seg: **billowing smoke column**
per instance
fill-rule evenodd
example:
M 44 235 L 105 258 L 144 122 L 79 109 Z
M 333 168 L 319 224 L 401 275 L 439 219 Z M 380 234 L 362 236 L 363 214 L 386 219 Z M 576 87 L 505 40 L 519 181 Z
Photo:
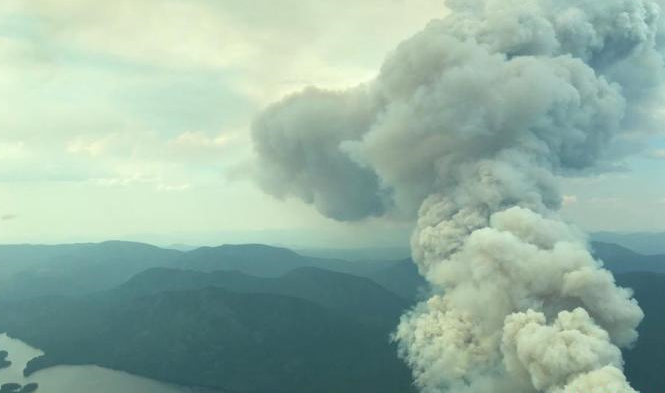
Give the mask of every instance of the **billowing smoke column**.
M 254 123 L 253 136 L 258 157 L 257 178 L 265 190 L 279 197 L 298 196 L 328 216 L 342 221 L 382 215 L 407 217 L 417 212 L 417 227 L 412 238 L 413 255 L 420 271 L 432 285 L 432 296 L 403 316 L 395 334 L 401 356 L 412 367 L 415 381 L 423 392 L 528 392 L 611 393 L 634 392 L 623 375 L 620 347 L 629 346 L 637 338 L 636 327 L 644 316 L 628 290 L 616 287 L 613 276 L 591 257 L 585 236 L 556 215 L 561 201 L 553 176 L 582 171 L 608 159 L 602 153 L 618 131 L 638 124 L 663 75 L 660 4 L 646 0 L 449 0 L 447 18 L 430 22 L 425 30 L 401 44 L 389 57 L 375 80 L 341 93 L 311 88 L 269 107 Z

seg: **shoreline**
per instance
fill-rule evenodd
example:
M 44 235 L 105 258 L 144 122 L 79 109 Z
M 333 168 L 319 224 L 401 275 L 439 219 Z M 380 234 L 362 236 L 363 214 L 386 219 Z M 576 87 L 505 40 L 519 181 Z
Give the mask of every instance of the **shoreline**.
M 79 367 L 90 367 L 123 375 L 132 378 L 138 378 L 142 380 L 152 382 L 183 391 L 183 393 L 232 393 L 231 391 L 203 386 L 190 385 L 186 385 L 173 381 L 158 379 L 152 377 L 131 372 L 124 370 L 90 363 L 82 364 L 74 364 L 54 362 L 52 363 L 46 363 L 44 367 L 38 367 L 32 370 L 27 373 L 25 372 L 29 364 L 36 359 L 47 356 L 45 352 L 20 338 L 14 336 L 5 331 L 0 331 L 0 339 L 4 337 L 9 340 L 17 341 L 34 351 L 41 353 L 27 360 L 22 369 L 21 372 L 23 378 L 38 379 L 40 373 L 60 368 Z M 20 367 L 21 365 L 12 362 L 10 366 Z M 8 351 L 10 359 L 12 351 Z M 5 350 L 2 346 L 0 350 Z M 18 381 L 23 382 L 30 383 L 25 381 Z

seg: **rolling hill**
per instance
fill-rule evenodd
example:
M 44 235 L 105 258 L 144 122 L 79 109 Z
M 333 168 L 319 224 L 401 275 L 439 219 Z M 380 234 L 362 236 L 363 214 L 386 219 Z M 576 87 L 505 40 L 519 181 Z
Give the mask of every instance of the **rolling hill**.
M 217 271 L 209 273 L 162 268 L 153 268 L 137 275 L 117 289 L 121 291 L 126 291 L 136 294 L 148 294 L 169 291 L 191 290 L 216 287 L 239 293 L 252 293 L 275 294 L 305 299 L 325 307 L 362 317 L 383 318 L 395 324 L 403 311 L 408 307 L 409 303 L 405 300 L 367 278 L 310 267 L 302 267 L 293 270 L 278 278 L 268 278 L 256 277 L 235 271 Z
M 239 293 L 216 287 L 200 289 L 128 294 L 127 290 L 115 290 L 78 298 L 61 298 L 35 299 L 3 306 L 0 330 L 44 350 L 47 355 L 29 362 L 27 373 L 59 364 L 94 364 L 182 385 L 214 388 L 226 392 L 351 392 L 376 391 L 402 393 L 411 391 L 410 372 L 395 355 L 395 347 L 389 342 L 387 324 L 370 318 L 353 317 L 354 313 L 326 307 L 301 298 L 269 293 Z

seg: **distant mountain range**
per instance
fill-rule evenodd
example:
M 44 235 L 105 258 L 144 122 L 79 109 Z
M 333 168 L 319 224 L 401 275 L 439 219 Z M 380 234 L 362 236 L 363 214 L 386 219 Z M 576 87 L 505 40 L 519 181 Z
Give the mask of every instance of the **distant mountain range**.
M 172 266 L 181 253 L 177 251 L 160 248 L 142 243 L 114 242 L 46 246 L 34 245 L 0 245 L 0 297 L 12 299 L 53 295 L 77 295 L 111 288 L 127 280 L 134 275 L 148 268 L 160 266 Z
M 304 256 L 289 249 L 278 247 L 256 244 L 247 244 L 243 245 L 224 245 L 217 247 L 202 247 L 188 252 L 182 253 L 173 266 L 186 269 L 201 271 L 234 270 L 261 277 L 278 277 L 294 269 L 302 267 L 317 267 L 333 271 L 362 275 L 368 274 L 386 265 L 386 261 L 349 261 L 338 259 Z
M 302 255 L 321 258 L 336 259 L 341 259 L 349 261 L 380 261 L 406 259 L 412 255 L 409 247 L 382 247 L 380 248 L 351 248 L 343 249 L 309 248 L 295 249 L 296 252 Z
M 261 245 L 225 245 L 217 247 L 204 247 L 186 252 L 160 248 L 142 243 L 120 242 L 96 243 L 48 246 L 30 245 L 10 245 L 0 246 L 0 297 L 7 299 L 17 299 L 53 295 L 79 295 L 109 289 L 121 284 L 140 272 L 156 267 L 177 268 L 200 271 L 233 270 L 261 277 L 278 277 L 294 269 L 305 267 L 318 267 L 333 271 L 365 276 L 392 263 L 378 261 L 358 262 L 302 256 L 288 249 Z
M 305 256 L 287 249 L 262 245 L 230 245 L 183 251 L 168 250 L 138 243 L 110 242 L 60 246 L 0 246 L 0 280 L 0 330 L 44 350 L 46 355 L 30 362 L 27 373 L 59 364 L 95 364 L 182 385 L 208 387 L 224 392 L 251 393 L 360 392 L 413 392 L 409 370 L 398 358 L 389 337 L 402 312 L 427 292 L 427 285 L 409 258 L 393 261 L 347 261 L 330 252 L 328 257 Z M 665 295 L 665 255 L 646 256 L 616 244 L 596 242 L 591 245 L 594 253 L 616 276 L 618 284 L 632 288 L 647 316 L 640 328 L 640 340 L 635 348 L 625 352 L 627 375 L 639 391 L 657 391 L 665 387 L 665 376 L 661 369 L 665 361 L 665 315 L 661 300 Z
M 591 237 L 595 241 L 610 243 L 614 243 L 633 250 L 642 254 L 648 255 L 665 254 L 665 232 L 624 233 L 600 232 L 596 233 L 593 233 Z

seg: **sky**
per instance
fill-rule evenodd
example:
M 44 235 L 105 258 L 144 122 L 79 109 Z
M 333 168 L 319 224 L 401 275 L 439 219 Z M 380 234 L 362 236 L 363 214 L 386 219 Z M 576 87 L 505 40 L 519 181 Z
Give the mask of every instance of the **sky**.
M 201 244 L 259 241 L 301 246 L 352 247 L 405 243 L 411 224 L 378 218 L 356 223 L 338 223 L 324 217 L 298 200 L 278 200 L 262 192 L 246 174 L 253 155 L 249 133 L 252 120 L 268 104 L 310 85 L 336 90 L 373 79 L 386 56 L 399 42 L 422 29 L 428 21 L 447 14 L 441 0 L 277 0 L 248 2 L 240 0 L 118 0 L 105 2 L 86 0 L 4 0 L 0 1 L 0 157 L 0 243 L 54 243 L 124 239 L 166 244 L 176 243 Z M 565 199 L 562 215 L 588 231 L 665 231 L 665 133 L 656 127 L 625 138 L 626 151 L 613 170 L 560 180 Z

